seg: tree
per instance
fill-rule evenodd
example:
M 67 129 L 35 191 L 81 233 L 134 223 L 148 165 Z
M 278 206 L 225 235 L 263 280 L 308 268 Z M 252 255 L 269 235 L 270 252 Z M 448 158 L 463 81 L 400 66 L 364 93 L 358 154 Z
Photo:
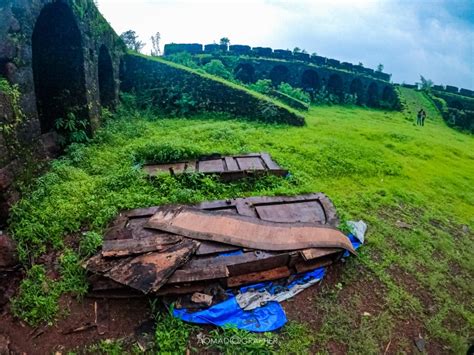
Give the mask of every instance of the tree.
M 153 36 L 151 36 L 152 48 L 151 55 L 156 57 L 161 55 L 160 44 L 161 37 L 160 32 L 158 32 Z
M 224 46 L 228 46 L 230 43 L 230 42 L 229 38 L 225 37 L 224 37 L 220 39 L 220 45 Z
M 310 55 L 313 56 L 318 56 L 318 53 L 316 52 L 314 52 Z
M 383 72 L 384 68 L 384 65 L 383 64 L 379 64 L 377 67 L 377 72 Z
M 421 90 L 426 91 L 430 91 L 433 85 L 433 81 L 429 79 L 427 79 L 421 75 L 420 76 L 421 86 Z
M 364 66 L 362 62 L 360 62 L 359 61 L 358 66 L 363 67 Z
M 136 32 L 132 30 L 128 30 L 120 35 L 120 37 L 123 41 L 127 47 L 129 49 L 138 52 L 142 51 L 141 50 L 145 45 L 145 43 L 141 42 L 138 38 Z
M 293 49 L 293 53 L 300 53 L 301 51 L 302 50 L 298 47 L 296 47 Z
M 203 69 L 210 74 L 218 76 L 229 80 L 232 79 L 232 74 L 231 74 L 220 60 L 215 59 L 204 65 Z

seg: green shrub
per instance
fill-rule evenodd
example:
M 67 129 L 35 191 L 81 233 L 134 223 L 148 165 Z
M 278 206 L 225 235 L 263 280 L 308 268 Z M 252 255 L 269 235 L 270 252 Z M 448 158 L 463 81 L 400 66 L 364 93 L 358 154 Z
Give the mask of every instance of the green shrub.
M 159 144 L 147 143 L 147 144 L 137 147 L 133 153 L 133 161 L 138 164 L 145 164 L 152 163 L 156 164 L 161 163 L 185 161 L 186 160 L 195 158 L 203 154 L 194 147 L 170 143 L 165 143 Z
M 203 68 L 207 73 L 221 77 L 228 80 L 232 80 L 233 76 L 231 72 L 226 68 L 222 62 L 222 61 L 216 59 L 212 59 L 209 63 L 205 64 Z
M 196 327 L 187 324 L 172 315 L 172 308 L 170 311 L 164 314 L 158 314 L 156 317 L 155 341 L 158 353 L 163 354 L 185 354 L 188 347 L 189 339 L 191 333 Z
M 81 239 L 79 245 L 79 253 L 81 257 L 89 257 L 95 254 L 96 252 L 102 244 L 103 240 L 102 236 L 98 233 L 89 231 L 82 234 Z
M 40 265 L 34 265 L 27 273 L 26 277 L 21 283 L 18 294 L 12 301 L 12 313 L 24 320 L 29 324 L 33 326 L 37 325 L 42 322 L 52 323 L 59 309 L 58 302 L 59 294 L 58 289 L 53 282 L 47 276 L 44 266 Z
M 197 69 L 198 67 L 191 54 L 186 52 L 182 52 L 180 53 L 174 54 L 166 57 L 168 61 L 169 60 L 175 63 L 183 65 L 190 68 Z
M 259 80 L 255 83 L 249 85 L 249 88 L 260 93 L 265 94 L 267 95 L 271 93 L 273 89 L 272 85 L 272 81 L 268 79 L 263 79 L 265 80 L 260 79 L 262 80 Z
M 309 104 L 311 101 L 310 95 L 301 89 L 299 88 L 293 88 L 290 84 L 286 83 L 281 83 L 278 87 L 278 91 L 279 91 L 289 96 L 294 98 L 307 104 Z

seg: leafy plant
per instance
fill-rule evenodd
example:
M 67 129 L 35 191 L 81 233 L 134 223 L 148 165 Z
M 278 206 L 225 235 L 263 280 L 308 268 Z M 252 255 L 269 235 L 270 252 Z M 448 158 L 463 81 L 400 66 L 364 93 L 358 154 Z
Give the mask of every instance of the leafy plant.
M 221 61 L 217 59 L 213 59 L 202 68 L 208 73 L 212 75 L 215 75 L 223 78 L 229 80 L 233 79 L 233 76 L 231 72 L 227 70 L 227 69 Z
M 268 79 L 263 79 L 259 80 L 255 83 L 249 85 L 249 88 L 260 93 L 265 94 L 270 94 L 273 89 L 272 86 L 272 81 Z
M 89 138 L 87 134 L 88 126 L 87 120 L 83 119 L 77 119 L 74 113 L 70 112 L 65 119 L 63 118 L 58 118 L 55 123 L 56 128 L 60 134 L 60 144 L 65 146 L 71 143 L 84 143 L 89 141 Z
M 103 242 L 103 238 L 98 232 L 89 231 L 82 234 L 81 239 L 79 245 L 79 253 L 81 257 L 89 257 L 96 253 L 97 250 L 99 249 Z
M 155 342 L 159 353 L 172 354 L 185 354 L 188 348 L 190 335 L 196 327 L 185 323 L 172 315 L 173 309 L 172 307 L 169 312 L 157 314 L 156 319 Z
M 278 91 L 279 91 L 289 96 L 294 98 L 307 104 L 309 104 L 311 101 L 310 95 L 304 91 L 300 88 L 293 88 L 290 84 L 282 82 L 278 87 Z

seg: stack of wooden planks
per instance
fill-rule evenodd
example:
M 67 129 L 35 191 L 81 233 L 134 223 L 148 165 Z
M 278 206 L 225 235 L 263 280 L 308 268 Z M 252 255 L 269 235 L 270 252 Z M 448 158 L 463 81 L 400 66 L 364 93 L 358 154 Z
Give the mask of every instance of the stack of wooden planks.
M 280 167 L 277 163 L 273 161 L 269 154 L 265 153 L 253 153 L 249 154 L 232 156 L 216 156 L 206 157 L 195 160 L 185 161 L 173 163 L 157 164 L 147 164 L 142 168 L 149 176 L 154 177 L 160 174 L 167 173 L 174 175 L 189 173 L 196 173 L 218 175 L 224 181 L 231 181 L 238 180 L 251 175 L 255 175 L 270 174 L 278 176 L 286 176 L 288 171 Z
M 231 288 L 249 284 L 286 278 L 295 273 L 301 273 L 331 264 L 341 258 L 345 250 L 354 253 L 350 240 L 337 229 L 338 222 L 333 204 L 323 193 L 317 193 L 290 197 L 255 197 L 206 202 L 193 206 L 164 206 L 132 210 L 121 213 L 107 231 L 102 250 L 85 262 L 84 266 L 90 273 L 91 288 L 90 297 L 131 297 L 149 294 L 158 295 L 191 294 L 202 292 L 212 285 L 219 285 L 223 288 Z M 204 294 L 195 294 L 193 299 L 207 299 Z

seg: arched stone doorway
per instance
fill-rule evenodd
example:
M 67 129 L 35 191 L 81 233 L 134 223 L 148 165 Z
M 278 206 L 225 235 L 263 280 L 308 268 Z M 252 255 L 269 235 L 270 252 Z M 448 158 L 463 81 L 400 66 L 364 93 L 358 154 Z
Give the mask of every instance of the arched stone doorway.
M 286 66 L 282 65 L 278 65 L 274 67 L 273 67 L 270 73 L 270 78 L 274 86 L 278 86 L 279 85 L 283 82 L 288 82 L 289 78 L 289 70 Z
M 373 82 L 369 85 L 367 95 L 367 105 L 371 107 L 375 107 L 379 106 L 379 98 L 378 85 L 374 82 Z
M 255 78 L 255 69 L 251 64 L 245 63 L 240 63 L 236 68 L 234 72 L 235 78 L 246 84 L 253 83 L 256 81 Z
M 338 96 L 340 100 L 342 100 L 344 91 L 343 82 L 342 78 L 337 74 L 332 74 L 329 78 L 327 86 L 328 93 Z
M 356 104 L 360 106 L 363 102 L 364 98 L 364 87 L 362 81 L 358 78 L 356 78 L 352 80 L 350 87 L 350 94 L 356 96 Z
M 106 108 L 113 109 L 115 105 L 115 96 L 116 86 L 114 78 L 113 66 L 111 57 L 109 51 L 105 45 L 102 45 L 99 52 L 98 65 L 98 76 L 100 99 L 101 105 Z
M 83 50 L 81 35 L 72 11 L 67 4 L 60 2 L 54 2 L 44 6 L 36 22 L 32 37 L 32 56 L 34 83 L 38 112 L 42 134 L 55 130 L 57 121 L 60 117 L 64 119 L 73 115 L 78 119 L 84 119 L 88 117 Z
M 315 95 L 313 94 L 320 89 L 320 80 L 319 76 L 315 70 L 308 69 L 310 70 L 305 70 L 302 75 L 301 84 L 304 90 L 305 90 L 311 93 L 311 95 Z

